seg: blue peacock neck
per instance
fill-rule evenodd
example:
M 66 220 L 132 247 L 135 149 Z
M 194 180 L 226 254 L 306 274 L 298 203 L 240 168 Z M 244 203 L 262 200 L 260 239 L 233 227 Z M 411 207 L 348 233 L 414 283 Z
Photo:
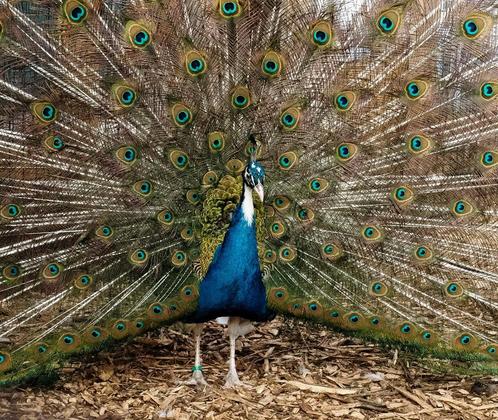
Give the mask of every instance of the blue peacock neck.
M 241 196 L 222 244 L 217 249 L 206 274 L 200 285 L 199 305 L 192 317 L 193 322 L 202 322 L 219 317 L 238 316 L 255 321 L 268 319 L 269 315 L 266 308 L 266 290 L 263 284 L 258 253 L 256 233 L 256 218 L 251 188 L 245 182 Z

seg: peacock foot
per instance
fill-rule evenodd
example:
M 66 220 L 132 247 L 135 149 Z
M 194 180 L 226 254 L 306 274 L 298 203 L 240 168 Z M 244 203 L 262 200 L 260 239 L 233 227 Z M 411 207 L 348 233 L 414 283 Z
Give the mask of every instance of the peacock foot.
M 244 386 L 246 385 L 242 382 L 241 382 L 239 378 L 236 370 L 229 370 L 229 371 L 226 377 L 226 381 L 224 385 L 224 388 L 235 388 L 240 386 Z
M 202 367 L 198 366 L 196 366 L 192 367 L 193 373 L 191 378 L 184 383 L 187 385 L 191 385 L 195 386 L 202 387 L 208 386 L 208 384 L 205 380 L 202 371 Z

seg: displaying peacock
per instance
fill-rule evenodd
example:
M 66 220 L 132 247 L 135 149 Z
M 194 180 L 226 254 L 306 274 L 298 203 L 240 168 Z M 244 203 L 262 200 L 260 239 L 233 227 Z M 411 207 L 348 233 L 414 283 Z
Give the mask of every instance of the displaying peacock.
M 97 349 L 177 321 L 192 322 L 197 350 L 191 383 L 204 384 L 200 353 L 202 322 L 226 316 L 231 348 L 227 387 L 239 384 L 235 363 L 235 339 L 254 328 L 249 321 L 266 321 L 277 315 L 302 318 L 346 333 L 414 350 L 419 354 L 482 362 L 496 368 L 498 333 L 498 41 L 496 0 L 364 0 L 355 10 L 348 1 L 323 0 L 75 0 L 53 1 L 0 0 L 0 383 L 19 383 L 57 368 L 65 357 Z

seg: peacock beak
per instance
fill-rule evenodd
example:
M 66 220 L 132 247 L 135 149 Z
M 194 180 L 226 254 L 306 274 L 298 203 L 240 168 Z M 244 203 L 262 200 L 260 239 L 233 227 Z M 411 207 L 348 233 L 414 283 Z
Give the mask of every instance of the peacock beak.
M 254 190 L 258 195 L 262 203 L 264 202 L 264 188 L 262 183 L 259 183 L 255 185 Z

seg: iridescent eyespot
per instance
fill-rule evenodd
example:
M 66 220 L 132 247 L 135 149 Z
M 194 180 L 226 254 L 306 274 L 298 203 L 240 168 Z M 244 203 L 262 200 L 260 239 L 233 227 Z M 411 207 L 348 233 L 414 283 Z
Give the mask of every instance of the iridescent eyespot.
M 311 192 L 316 194 L 321 193 L 328 189 L 329 185 L 328 181 L 322 178 L 314 178 L 309 181 L 308 186 L 308 187 Z
M 432 261 L 434 257 L 434 253 L 431 247 L 430 247 L 426 245 L 417 245 L 413 251 L 413 256 L 417 262 L 426 264 Z
M 493 20 L 491 16 L 483 13 L 475 13 L 468 16 L 462 21 L 461 25 L 461 29 L 463 34 L 467 39 L 474 40 L 478 38 L 488 32 L 491 28 Z
M 368 289 L 371 296 L 378 297 L 382 297 L 387 295 L 389 291 L 389 287 L 387 286 L 385 282 L 376 280 L 371 282 Z
M 213 171 L 209 171 L 205 173 L 202 178 L 202 185 L 205 187 L 214 186 L 218 181 L 218 175 Z
M 355 312 L 350 312 L 343 315 L 343 318 L 346 323 L 347 328 L 352 329 L 359 329 L 363 327 L 365 322 L 365 318 L 364 317 L 361 313 Z
M 288 311 L 291 313 L 295 316 L 302 316 L 304 312 L 304 308 L 301 302 L 297 301 L 290 301 L 287 306 Z
M 74 279 L 73 281 L 74 285 L 77 289 L 84 290 L 91 286 L 92 285 L 94 280 L 92 275 L 87 274 L 78 274 Z
M 337 110 L 341 112 L 349 111 L 353 106 L 355 103 L 357 98 L 355 93 L 352 91 L 344 91 L 336 94 L 334 98 L 334 105 Z
M 444 289 L 445 292 L 448 297 L 455 298 L 461 297 L 464 293 L 464 289 L 461 284 L 455 281 L 449 281 L 449 282 L 445 284 Z
M 299 122 L 301 113 L 299 108 L 295 107 L 290 107 L 283 111 L 280 117 L 280 125 L 284 131 L 293 131 L 297 126 Z
M 181 299 L 185 302 L 191 302 L 195 300 L 199 297 L 197 287 L 192 285 L 186 285 L 181 289 L 180 293 Z
M 416 332 L 416 328 L 415 327 L 412 323 L 408 322 L 403 322 L 403 323 L 399 325 L 399 332 L 403 335 L 411 335 Z
M 299 208 L 296 212 L 296 216 L 299 221 L 304 223 L 308 223 L 313 221 L 315 216 L 314 212 L 310 208 L 306 208 L 302 207 L 303 208 Z
M 333 242 L 329 243 L 325 243 L 321 248 L 321 251 L 322 257 L 330 261 L 336 261 L 342 257 L 344 253 L 341 245 L 337 243 Z
M 364 240 L 368 242 L 378 242 L 382 240 L 383 240 L 383 236 L 382 232 L 379 227 L 372 225 L 366 225 L 368 226 L 364 226 L 361 230 L 361 234 Z
M 88 15 L 88 9 L 86 5 L 82 2 L 77 0 L 68 0 L 63 3 L 63 12 L 64 16 L 69 23 L 73 25 L 79 25 L 83 23 L 87 19 Z
M 264 56 L 262 60 L 261 66 L 261 70 L 265 76 L 271 78 L 279 76 L 281 74 L 283 67 L 283 61 L 280 55 L 273 51 L 268 51 Z
M 170 151 L 168 156 L 170 161 L 176 169 L 180 170 L 181 171 L 185 170 L 188 166 L 189 162 L 189 158 L 188 155 L 184 152 L 180 150 L 174 150 Z
M 199 191 L 197 190 L 188 190 L 186 194 L 187 201 L 194 205 L 198 204 L 201 200 L 201 195 Z
M 272 203 L 273 207 L 277 210 L 281 212 L 285 211 L 289 208 L 290 204 L 290 200 L 285 196 L 281 195 L 275 197 Z
M 111 337 L 117 340 L 119 340 L 125 338 L 129 333 L 129 323 L 127 320 L 123 319 L 118 319 L 120 320 L 116 320 L 111 326 L 110 329 L 110 333 Z
M 329 46 L 333 40 L 333 33 L 332 28 L 329 22 L 325 21 L 320 21 L 316 23 L 311 27 L 310 36 L 310 40 L 313 45 L 320 48 L 324 48 Z
M 44 266 L 42 270 L 42 277 L 45 279 L 49 280 L 53 280 L 59 278 L 64 268 L 62 265 L 56 262 L 51 262 Z
M 188 51 L 185 56 L 185 67 L 188 74 L 192 76 L 199 76 L 203 74 L 207 71 L 207 66 L 205 58 L 197 51 Z
M 113 236 L 114 232 L 111 226 L 105 225 L 101 226 L 99 226 L 95 231 L 96 236 L 100 238 L 108 240 L 109 239 Z
M 194 230 L 190 227 L 186 227 L 181 230 L 180 235 L 183 240 L 188 241 L 192 240 L 194 237 Z
M 423 155 L 427 153 L 432 149 L 433 145 L 431 140 L 425 136 L 420 134 L 412 136 L 408 139 L 407 144 L 407 148 L 409 153 L 415 156 L 419 156 Z
M 292 151 L 291 151 L 284 153 L 279 156 L 278 161 L 279 168 L 284 171 L 287 171 L 293 168 L 297 162 L 298 161 L 298 157 L 296 153 Z
M 50 152 L 57 152 L 61 151 L 64 147 L 64 142 L 61 137 L 61 136 L 57 135 L 53 135 L 48 137 L 43 141 L 43 146 Z
M 492 344 L 485 347 L 485 351 L 486 353 L 494 358 L 498 357 L 498 344 Z
M 492 82 L 486 82 L 481 85 L 480 90 L 480 94 L 482 98 L 488 101 L 493 99 L 496 97 L 498 90 L 498 83 Z
M 138 156 L 138 153 L 136 148 L 132 146 L 121 146 L 115 153 L 116 156 L 119 161 L 126 165 L 130 166 L 134 164 L 137 160 Z
M 44 101 L 36 101 L 38 102 L 33 102 L 30 106 L 31 111 L 38 120 L 43 123 L 48 123 L 52 122 L 56 119 L 58 115 L 58 111 L 52 103 Z
M 143 24 L 133 21 L 127 21 L 125 28 L 125 38 L 133 47 L 141 49 L 146 48 L 150 44 L 152 40 L 152 36 L 150 30 L 146 28 Z
M 173 252 L 171 260 L 172 264 L 178 267 L 184 266 L 187 262 L 187 255 L 184 251 L 178 250 L 173 251 Z
M 49 356 L 50 352 L 50 347 L 47 343 L 43 342 L 36 342 L 36 343 L 30 346 L 29 347 L 29 352 L 33 358 L 37 361 L 42 360 L 44 360 Z
M 135 182 L 132 187 L 133 192 L 134 192 L 138 195 L 145 198 L 149 197 L 153 192 L 153 186 L 151 182 L 147 180 L 142 180 Z
M 175 125 L 182 128 L 188 126 L 192 122 L 193 118 L 192 112 L 189 107 L 182 103 L 177 103 L 172 106 L 171 110 L 171 114 Z
M 243 172 L 245 167 L 244 163 L 241 160 L 237 159 L 230 159 L 225 165 L 226 169 L 231 173 L 237 175 Z
M 4 351 L 0 351 L 0 372 L 1 372 L 8 370 L 11 366 L 12 364 L 12 360 L 10 354 Z
M 166 320 L 169 316 L 170 313 L 168 309 L 164 304 L 159 302 L 155 302 L 150 305 L 147 310 L 147 316 L 150 320 L 155 321 L 161 321 Z
M 297 257 L 297 253 L 295 249 L 292 247 L 285 245 L 279 249 L 279 258 L 284 262 L 291 262 Z
M 397 10 L 393 9 L 388 10 L 381 13 L 376 22 L 376 26 L 379 31 L 382 35 L 392 35 L 396 33 L 400 25 L 401 21 L 401 15 Z
M 238 0 L 233 0 L 229 1 L 225 0 L 219 0 L 218 11 L 222 17 L 227 19 L 234 18 L 240 16 L 242 12 L 242 8 Z
M 418 100 L 424 97 L 428 91 L 429 85 L 426 81 L 421 80 L 413 80 L 407 83 L 404 89 L 405 94 L 408 99 L 413 100 Z
M 475 211 L 474 206 L 469 202 L 467 200 L 461 199 L 462 200 L 457 200 L 451 203 L 451 210 L 454 216 L 458 218 L 460 218 L 468 216 L 471 214 Z
M 12 220 L 20 216 L 22 212 L 21 208 L 19 205 L 12 203 L 3 206 L 0 210 L 0 217 L 7 220 Z
M 167 227 L 171 227 L 173 225 L 174 221 L 174 216 L 173 212 L 169 209 L 164 209 L 158 213 L 156 217 L 159 222 L 163 225 Z
M 486 169 L 490 169 L 498 165 L 498 152 L 496 151 L 486 151 L 482 153 L 481 154 L 479 160 L 480 164 Z
M 277 239 L 283 237 L 286 232 L 286 228 L 285 224 L 281 221 L 274 221 L 270 226 L 269 230 L 272 237 Z
M 17 279 L 21 274 L 21 267 L 17 264 L 9 264 L 2 269 L 2 277 L 9 281 L 13 281 Z
M 80 346 L 81 342 L 81 338 L 78 334 L 68 333 L 67 333 L 60 336 L 57 342 L 57 349 L 62 352 L 70 352 L 76 349 Z
M 264 252 L 264 262 L 268 264 L 273 264 L 275 263 L 277 259 L 277 255 L 276 252 L 271 249 L 266 249 Z
M 401 207 L 405 207 L 412 203 L 414 196 L 413 192 L 409 186 L 403 185 L 405 186 L 400 186 L 394 189 L 391 193 L 391 200 L 397 205 Z
M 358 147 L 354 144 L 350 143 L 343 143 L 339 145 L 338 145 L 335 152 L 335 156 L 338 161 L 342 163 L 348 162 L 349 161 L 355 157 L 358 151 Z
M 289 296 L 287 291 L 286 288 L 282 287 L 274 287 L 270 289 L 268 293 L 269 301 L 278 305 L 286 302 Z
M 138 249 L 131 251 L 129 255 L 129 261 L 133 264 L 137 266 L 144 266 L 147 262 L 149 258 L 149 254 L 146 250 L 142 249 Z
M 323 312 L 323 308 L 321 304 L 319 302 L 315 301 L 311 301 L 311 302 L 306 303 L 305 307 L 304 305 L 305 314 L 312 317 L 319 317 L 321 316 Z
M 479 343 L 478 342 L 478 341 L 474 335 L 470 333 L 463 333 L 455 337 L 454 342 L 455 345 L 457 349 L 464 350 L 473 349 L 477 347 Z
M 137 94 L 134 88 L 127 84 L 122 82 L 119 82 L 114 84 L 111 88 L 112 94 L 115 101 L 119 107 L 124 109 L 128 109 L 134 106 L 138 98 Z
M 231 96 L 231 103 L 233 108 L 240 110 L 246 109 L 248 107 L 252 104 L 252 99 L 249 91 L 246 87 L 240 86 L 234 89 Z
M 96 325 L 93 325 L 86 329 L 83 336 L 85 342 L 92 344 L 96 344 L 104 342 L 107 339 L 109 335 L 108 331 L 106 329 Z
M 217 131 L 208 134 L 208 143 L 209 149 L 211 153 L 217 153 L 221 152 L 224 148 L 225 144 L 225 138 L 224 133 Z

